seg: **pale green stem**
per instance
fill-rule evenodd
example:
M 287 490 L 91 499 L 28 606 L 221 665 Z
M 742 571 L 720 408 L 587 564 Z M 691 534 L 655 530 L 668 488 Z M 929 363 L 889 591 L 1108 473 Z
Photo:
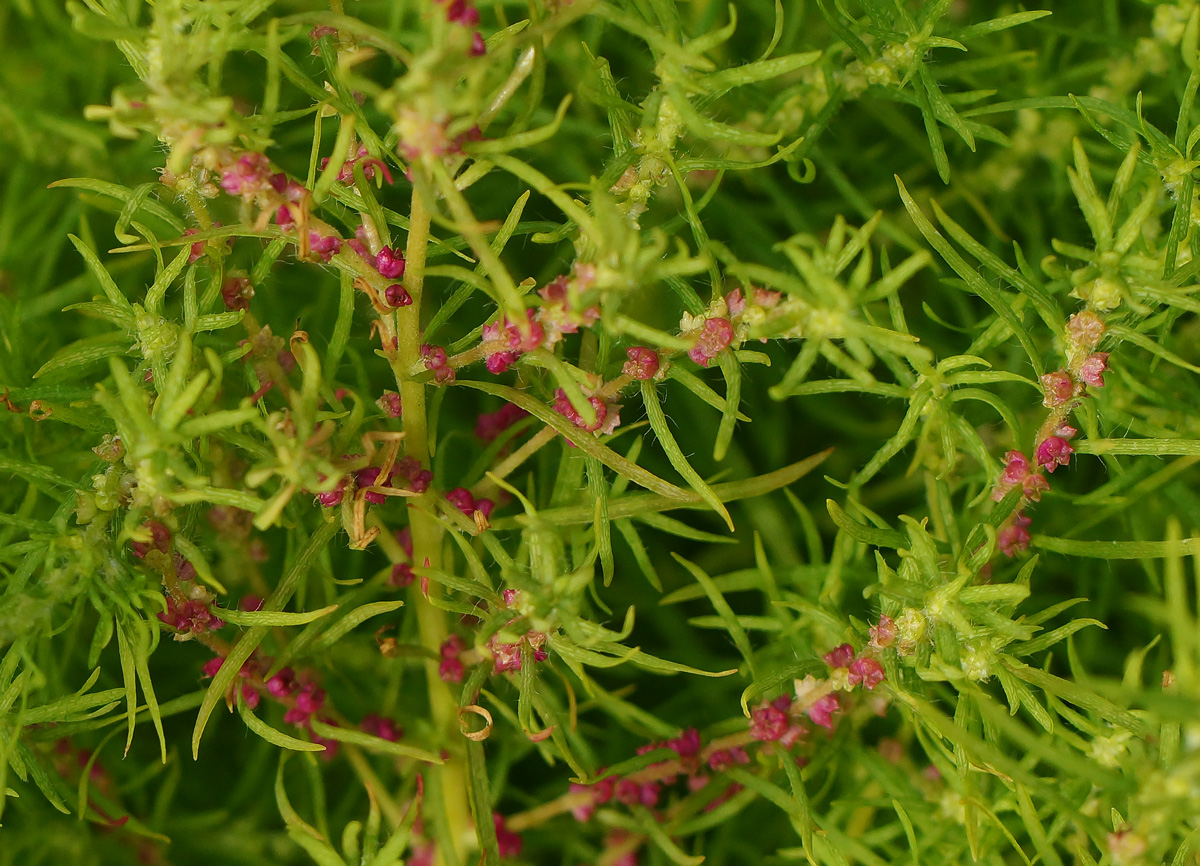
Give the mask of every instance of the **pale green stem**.
M 407 374 L 419 363 L 421 339 L 420 315 L 430 224 L 429 213 L 419 192 L 414 188 L 406 250 L 406 271 L 403 283 L 413 303 L 396 311 L 397 348 L 392 364 L 404 407 L 403 418 L 406 454 L 429 467 L 429 450 L 425 386 Z M 474 835 L 473 822 L 467 795 L 469 789 L 462 753 L 452 753 L 443 765 L 433 769 L 442 776 L 440 785 L 449 839 L 439 841 L 438 857 L 441 864 L 466 864 L 465 852 Z M 437 660 L 426 661 L 428 689 L 434 724 L 448 743 L 460 738 L 457 704 L 447 684 L 439 677 Z M 440 568 L 443 539 L 442 526 L 421 508 L 411 508 L 409 512 L 415 565 Z M 415 583 L 412 602 L 416 610 L 423 645 L 435 651 L 448 636 L 445 614 L 420 592 Z M 441 586 L 431 582 L 427 590 L 431 600 L 441 594 Z

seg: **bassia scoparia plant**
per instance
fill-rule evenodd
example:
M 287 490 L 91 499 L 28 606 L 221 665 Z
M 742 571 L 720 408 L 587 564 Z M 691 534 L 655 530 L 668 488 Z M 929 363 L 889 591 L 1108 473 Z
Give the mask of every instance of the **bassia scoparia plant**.
M 0 7 L 0 390 L 0 864 L 568 864 L 1195 864 L 1200 796 L 1200 530 L 1200 210 L 1197 206 L 1200 3 L 1099 0 L 1023 5 L 952 0 L 528 0 L 12 0 Z

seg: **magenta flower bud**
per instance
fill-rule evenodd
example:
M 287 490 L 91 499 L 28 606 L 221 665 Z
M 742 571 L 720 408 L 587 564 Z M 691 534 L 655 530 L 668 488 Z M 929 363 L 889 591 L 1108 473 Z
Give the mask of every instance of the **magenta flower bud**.
M 396 392 L 392 391 L 385 391 L 381 397 L 376 401 L 376 405 L 383 411 L 386 416 L 390 418 L 400 418 L 402 415 L 402 403 L 400 395 Z
M 1054 408 L 1064 405 L 1074 396 L 1074 383 L 1069 374 L 1061 370 L 1042 375 L 1041 382 L 1044 390 L 1043 405 L 1049 408 Z
M 285 667 L 269 679 L 266 684 L 268 692 L 275 698 L 282 698 L 291 694 L 295 685 L 295 678 L 294 671 L 290 668 Z
M 770 705 L 754 710 L 751 718 L 750 729 L 751 736 L 756 740 L 765 741 L 771 741 L 778 740 L 786 730 L 789 723 L 788 716 L 782 711 Z
M 310 714 L 296 707 L 288 709 L 285 713 L 284 718 L 284 723 L 299 725 L 308 725 Z
M 242 685 L 241 694 L 243 700 L 249 710 L 253 710 L 258 707 L 260 700 L 260 694 L 253 686 L 249 684 Z
M 256 595 L 249 594 L 242 597 L 239 602 L 239 609 L 248 612 L 258 611 L 262 609 L 264 603 L 262 598 Z
M 457 487 L 446 493 L 446 498 L 448 502 L 469 517 L 473 513 L 475 506 L 474 498 L 468 489 Z
M 679 737 L 670 740 L 666 743 L 667 747 L 675 751 L 682 758 L 693 758 L 701 751 L 702 742 L 698 730 L 694 728 L 690 728 L 683 731 Z
M 1039 502 L 1043 493 L 1049 491 L 1050 486 L 1046 478 L 1039 473 L 1031 473 L 1026 477 L 1022 483 L 1022 489 L 1024 497 L 1030 501 L 1035 502 Z
M 485 519 L 489 519 L 496 505 L 491 499 L 485 498 L 475 500 L 475 511 L 480 513 Z
M 815 724 L 832 730 L 832 714 L 840 709 L 840 705 L 836 695 L 830 694 L 822 697 L 807 709 L 807 714 Z
M 657 352 L 649 348 L 640 346 L 626 348 L 626 353 L 629 360 L 623 365 L 622 372 L 626 375 L 638 380 L 650 380 L 658 373 L 660 366 L 660 360 Z
M 617 801 L 626 805 L 637 805 L 640 801 L 640 787 L 637 783 L 627 779 L 623 779 L 617 782 L 615 793 L 615 797 Z
M 746 310 L 746 300 L 740 287 L 726 294 L 725 300 L 730 316 L 738 316 Z
M 517 353 L 512 351 L 503 351 L 488 355 L 485 362 L 486 367 L 490 373 L 497 375 L 505 372 L 517 361 L 518 357 Z
M 734 336 L 733 325 L 725 318 L 708 318 L 701 328 L 694 345 L 688 352 L 688 357 L 701 366 L 707 367 L 710 361 L 722 350 L 730 345 Z
M 285 204 L 280 206 L 276 212 L 275 219 L 277 224 L 281 226 L 291 226 L 294 222 L 294 218 L 289 207 Z
M 412 584 L 415 579 L 415 575 L 411 567 L 408 563 L 397 563 L 392 566 L 388 581 L 388 585 L 396 588 L 405 588 Z
M 396 308 L 408 306 L 412 304 L 412 298 L 404 287 L 399 284 L 393 284 L 386 287 L 384 295 L 385 301 L 391 308 Z
M 406 263 L 403 255 L 386 246 L 381 248 L 376 257 L 376 270 L 384 277 L 388 279 L 398 279 L 404 275 Z
M 189 264 L 194 263 L 202 257 L 204 253 L 206 245 L 206 241 L 200 241 L 190 245 L 189 257 L 188 260 Z M 183 236 L 189 236 L 194 235 L 199 233 L 199 229 L 195 228 L 189 228 L 184 231 Z
M 881 664 L 873 658 L 865 657 L 856 659 L 849 665 L 849 682 L 854 685 L 861 684 L 868 690 L 873 690 L 884 678 L 884 672 Z
M 441 659 L 438 670 L 439 676 L 443 681 L 453 683 L 458 683 L 462 681 L 465 672 L 462 662 L 455 657 Z
M 733 758 L 728 750 L 721 749 L 711 753 L 708 760 L 709 768 L 717 772 L 720 772 L 733 766 Z
M 218 656 L 207 661 L 202 668 L 202 675 L 206 678 L 210 678 L 216 675 L 223 663 L 224 657 Z
M 469 56 L 477 57 L 486 54 L 486 44 L 481 34 L 477 30 L 472 36 L 472 41 L 468 52 Z
M 443 641 L 439 648 L 439 653 L 442 658 L 455 658 L 465 650 L 466 646 L 462 637 L 456 634 L 452 634 Z
M 1059 436 L 1050 436 L 1038 445 L 1036 452 L 1036 460 L 1039 466 L 1052 473 L 1059 466 L 1065 466 L 1069 463 L 1070 457 L 1074 450 L 1067 440 Z
M 493 821 L 500 858 L 510 858 L 519 856 L 522 850 L 522 840 L 518 834 L 507 828 L 504 817 L 496 811 L 493 815 Z
M 324 508 L 334 507 L 340 504 L 344 496 L 345 486 L 345 481 L 343 478 L 338 484 L 336 488 L 330 491 L 321 492 L 315 495 L 316 501 Z
M 1094 387 L 1104 387 L 1103 373 L 1108 369 L 1109 353 L 1103 352 L 1090 354 L 1083 362 L 1080 369 L 1080 378 L 1087 384 Z
M 325 699 L 325 692 L 318 687 L 310 683 L 302 687 L 296 698 L 296 708 L 306 713 L 311 714 L 320 710 L 324 703 Z
M 826 664 L 833 668 L 845 668 L 855 659 L 855 652 L 850 644 L 846 643 L 836 647 L 823 657 Z
M 1030 544 L 1031 538 L 1027 528 L 1032 523 L 1030 518 L 1018 513 L 1001 527 L 997 534 L 997 547 L 1005 556 L 1012 557 L 1017 553 L 1026 550 Z

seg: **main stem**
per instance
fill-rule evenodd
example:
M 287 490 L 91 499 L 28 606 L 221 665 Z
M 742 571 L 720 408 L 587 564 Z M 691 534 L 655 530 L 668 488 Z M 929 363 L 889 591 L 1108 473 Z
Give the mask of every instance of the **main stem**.
M 410 378 L 420 359 L 421 332 L 420 315 L 430 224 L 429 211 L 418 189 L 413 187 L 409 231 L 406 248 L 406 269 L 403 285 L 412 299 L 412 304 L 396 311 L 396 353 L 393 366 L 402 400 L 406 453 L 428 468 L 430 461 L 425 385 Z M 461 864 L 466 862 L 465 851 L 474 835 L 473 823 L 467 793 L 469 789 L 462 753 L 452 753 L 436 771 L 440 776 L 440 785 L 434 786 L 441 794 L 448 839 L 439 839 L 438 856 L 441 864 Z M 431 659 L 425 662 L 429 696 L 435 727 L 452 743 L 459 735 L 457 705 L 447 683 L 439 677 L 437 661 Z M 443 542 L 441 526 L 424 510 L 409 506 L 414 564 L 440 568 Z M 442 594 L 440 585 L 430 582 L 427 597 L 420 591 L 414 591 L 412 603 L 416 610 L 423 645 L 436 651 L 448 635 L 445 614 L 431 602 Z

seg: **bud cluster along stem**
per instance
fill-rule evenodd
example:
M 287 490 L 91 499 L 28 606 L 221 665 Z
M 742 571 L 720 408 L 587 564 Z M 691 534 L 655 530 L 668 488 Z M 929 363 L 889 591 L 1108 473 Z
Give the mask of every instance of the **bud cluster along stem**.
M 1024 511 L 1028 504 L 1038 502 L 1050 486 L 1046 474 L 1068 465 L 1075 449 L 1070 443 L 1079 431 L 1068 423 L 1068 418 L 1090 394 L 1089 389 L 1104 387 L 1103 375 L 1108 369 L 1109 353 L 1096 351 L 1107 329 L 1103 317 L 1091 308 L 1072 314 L 1067 323 L 1062 337 L 1066 346 L 1066 365 L 1042 376 L 1043 406 L 1049 410 L 1035 437 L 1032 462 L 1024 453 L 1014 450 L 1006 453 L 1004 469 L 993 490 L 992 498 L 998 502 L 1012 491 L 1019 491 L 1019 504 L 997 531 L 997 547 L 1005 555 L 1011 557 L 1028 548 L 1031 538 L 1028 528 L 1033 520 Z

